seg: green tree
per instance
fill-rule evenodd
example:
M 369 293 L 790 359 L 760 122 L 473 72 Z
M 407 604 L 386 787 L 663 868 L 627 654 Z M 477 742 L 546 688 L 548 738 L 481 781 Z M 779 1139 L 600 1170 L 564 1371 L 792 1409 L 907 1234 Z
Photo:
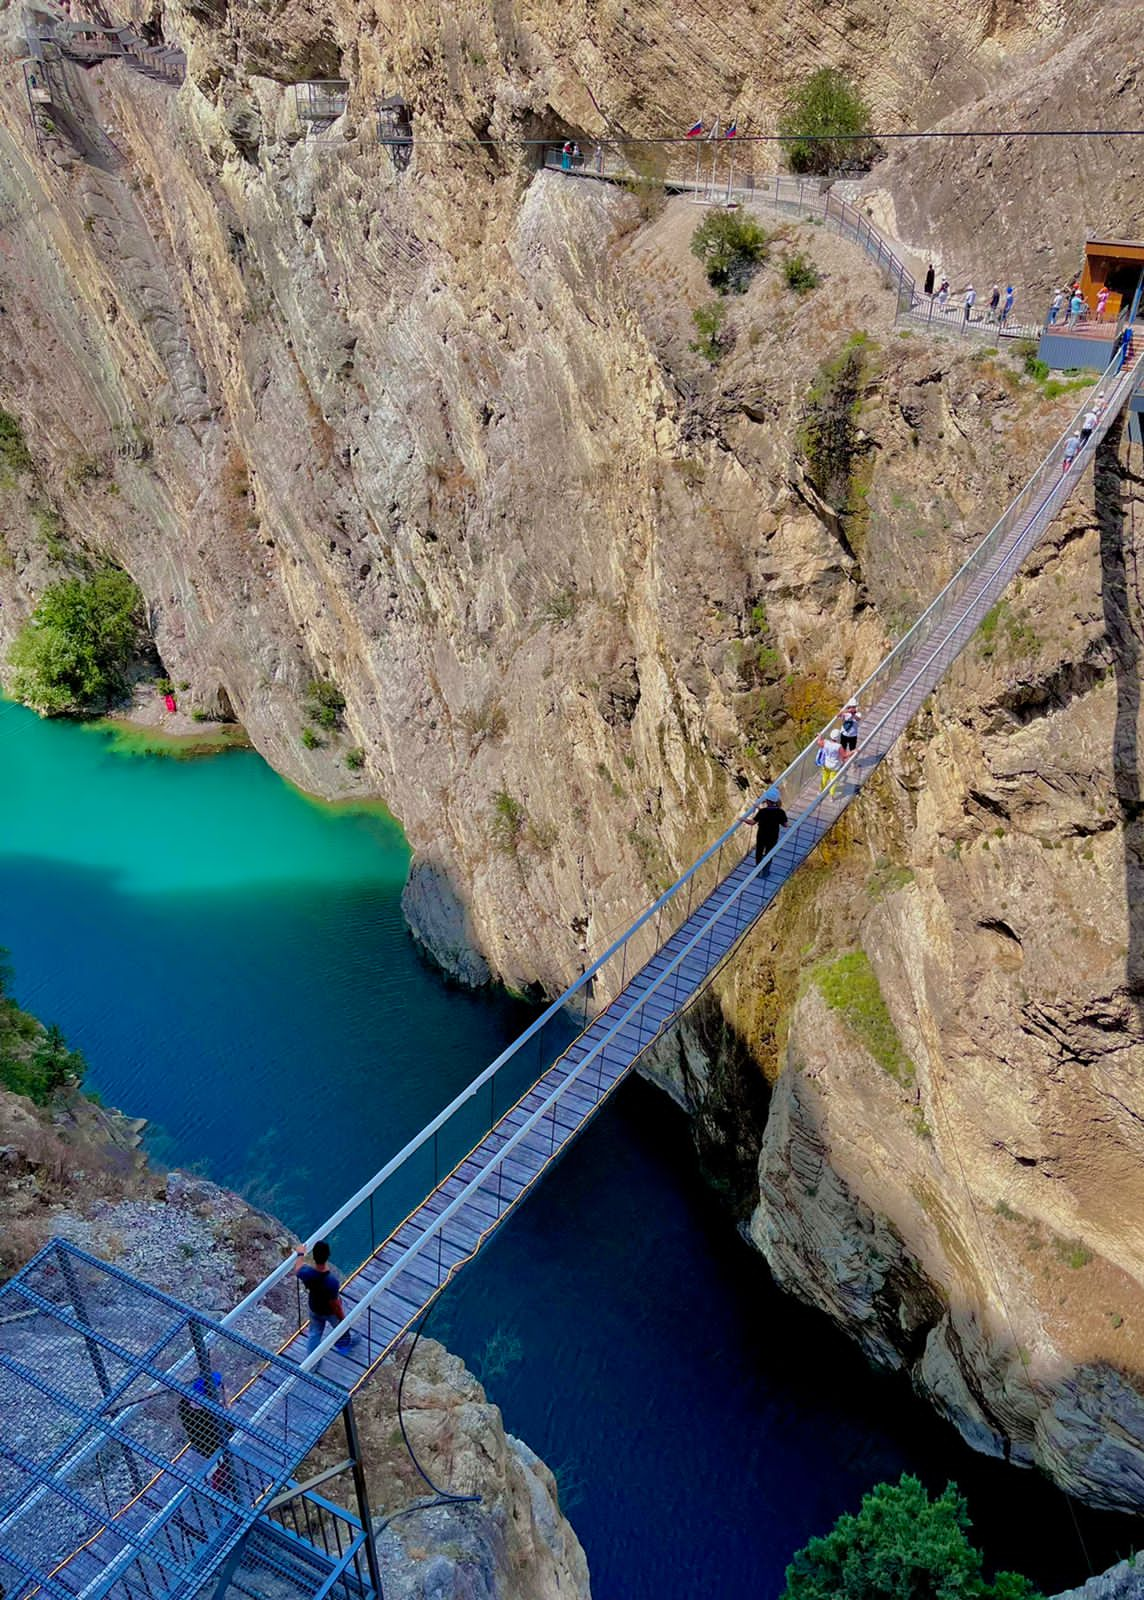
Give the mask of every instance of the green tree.
M 695 228 L 691 244 L 691 252 L 703 262 L 709 284 L 721 291 L 744 292 L 755 270 L 767 257 L 767 237 L 763 228 L 751 217 L 727 209 L 714 209 Z
M 968 1541 L 970 1522 L 964 1499 L 952 1483 L 932 1502 L 919 1480 L 904 1474 L 897 1485 L 881 1483 L 864 1496 L 858 1514 L 844 1513 L 827 1536 L 814 1538 L 795 1556 L 787 1569 L 783 1600 L 963 1600 L 1039 1600 L 1035 1590 L 1019 1573 L 1003 1572 L 990 1584 L 983 1578 L 983 1554 Z
M 838 356 L 821 367 L 809 391 L 798 439 L 807 461 L 811 479 L 818 493 L 837 510 L 844 513 L 851 509 L 851 485 L 857 461 L 863 449 L 858 421 L 862 395 L 867 375 L 864 343 L 851 339 Z
M 689 348 L 701 355 L 712 364 L 718 363 L 730 342 L 725 326 L 727 311 L 726 304 L 720 300 L 715 300 L 692 311 L 692 318 L 697 334 L 696 340 L 690 342 Z
M 50 716 L 109 706 L 125 687 L 127 668 L 139 645 L 141 632 L 141 596 L 129 576 L 115 569 L 106 569 L 85 580 L 74 578 L 52 585 L 43 594 L 30 619 L 14 642 L 9 655 L 11 693 L 32 707 Z
M 86 1064 L 81 1053 L 69 1050 L 61 1030 L 55 1024 L 44 1028 L 29 1014 L 21 1010 L 5 992 L 13 975 L 7 951 L 0 947 L 0 1087 L 25 1095 L 40 1105 L 49 1105 L 61 1091 L 77 1087 L 84 1077 Z
M 792 171 L 809 174 L 825 174 L 845 165 L 869 165 L 879 151 L 871 136 L 869 108 L 851 81 L 836 69 L 823 67 L 793 88 L 779 120 L 778 131 L 783 137 L 783 147 Z

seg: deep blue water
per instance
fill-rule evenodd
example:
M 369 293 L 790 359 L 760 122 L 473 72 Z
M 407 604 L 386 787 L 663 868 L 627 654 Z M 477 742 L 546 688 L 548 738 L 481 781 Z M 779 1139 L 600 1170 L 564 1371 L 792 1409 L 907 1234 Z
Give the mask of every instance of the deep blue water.
M 249 752 L 195 764 L 121 757 L 99 733 L 47 723 L 0 703 L 0 941 L 11 948 L 21 1001 L 61 1026 L 89 1059 L 92 1085 L 110 1102 L 153 1120 L 156 1152 L 242 1189 L 304 1233 L 400 1146 L 529 1019 L 524 1006 L 448 988 L 414 952 L 398 907 L 408 855 L 396 823 L 382 814 L 333 813 L 304 801 Z M 902 1381 L 876 1375 L 826 1320 L 781 1295 L 698 1176 L 685 1121 L 661 1094 L 637 1081 L 629 1085 L 440 1302 L 428 1325 L 482 1373 L 508 1424 L 558 1471 L 566 1507 L 588 1552 L 597 1600 L 673 1600 L 778 1594 L 788 1556 L 876 1482 L 910 1469 L 937 1489 L 952 1475 L 964 1490 L 990 1564 L 1020 1567 L 1052 1590 L 1088 1575 L 1063 1498 L 1041 1479 L 973 1456 Z M 1079 1513 L 1094 1564 L 1107 1564 L 1132 1541 L 1128 1522 Z

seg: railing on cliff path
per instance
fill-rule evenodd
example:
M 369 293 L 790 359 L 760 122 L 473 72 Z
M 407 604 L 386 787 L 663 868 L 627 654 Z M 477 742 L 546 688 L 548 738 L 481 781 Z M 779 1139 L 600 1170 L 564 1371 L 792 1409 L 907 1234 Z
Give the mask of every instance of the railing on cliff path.
M 1109 397 L 1098 428 L 1069 475 L 1061 472 L 1064 435 L 947 585 L 857 691 L 866 711 L 860 750 L 831 789 L 820 790 L 813 739 L 777 779 L 793 821 L 770 856 L 757 868 L 743 851 L 738 819 L 493 1062 L 310 1236 L 330 1238 L 344 1259 L 366 1259 L 345 1284 L 348 1317 L 362 1335 L 357 1352 L 333 1356 L 339 1378 L 351 1388 L 363 1381 L 461 1265 L 469 1260 L 649 1047 L 675 1022 L 876 770 L 1064 503 L 1080 471 L 1139 381 L 1136 364 L 1119 372 L 1114 362 L 1101 380 Z M 224 1319 L 238 1325 L 289 1274 L 286 1261 Z M 297 1337 L 286 1347 L 306 1368 L 327 1356 L 340 1332 L 333 1331 L 312 1358 L 303 1358 Z
M 651 147 L 647 161 L 633 163 L 615 149 L 596 146 L 586 158 L 567 164 L 559 147 L 545 152 L 544 168 L 571 176 L 639 186 L 654 185 L 677 194 L 690 194 L 702 203 L 716 205 L 760 206 L 780 214 L 821 223 L 859 246 L 880 269 L 886 282 L 896 290 L 896 320 L 944 334 L 986 341 L 1039 338 L 1045 324 L 1008 317 L 1003 323 L 978 300 L 971 321 L 965 318 L 962 298 L 952 298 L 942 307 L 935 296 L 920 293 L 915 279 L 884 235 L 858 209 L 820 181 L 777 174 L 757 178 L 743 161 L 736 176 L 731 141 L 703 141 L 693 171 L 722 156 L 726 180 L 688 176 L 677 159 L 673 171 L 654 175 L 656 147 Z

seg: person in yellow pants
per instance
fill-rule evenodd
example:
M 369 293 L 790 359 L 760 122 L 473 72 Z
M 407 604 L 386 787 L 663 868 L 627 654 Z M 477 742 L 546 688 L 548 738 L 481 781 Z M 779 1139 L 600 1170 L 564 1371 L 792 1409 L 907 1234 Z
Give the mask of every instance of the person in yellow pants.
M 819 751 L 816 760 L 821 772 L 821 789 L 826 790 L 835 782 L 844 762 L 844 757 L 839 728 L 834 726 L 826 736 L 820 735 L 817 740 Z

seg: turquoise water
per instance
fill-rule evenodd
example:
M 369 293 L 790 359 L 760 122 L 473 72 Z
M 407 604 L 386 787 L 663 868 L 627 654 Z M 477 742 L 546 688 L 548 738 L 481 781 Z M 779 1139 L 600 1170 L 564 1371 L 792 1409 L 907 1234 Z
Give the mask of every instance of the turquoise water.
M 155 1152 L 239 1188 L 304 1233 L 375 1170 L 525 1024 L 532 1013 L 505 998 L 475 997 L 446 985 L 416 954 L 399 913 L 408 852 L 398 826 L 383 813 L 336 812 L 305 801 L 248 751 L 186 763 L 115 755 L 105 734 L 37 718 L 0 702 L 0 942 L 11 947 L 20 1001 L 62 1027 L 90 1061 L 90 1083 L 109 1102 L 152 1120 Z M 971 1455 L 901 1381 L 876 1376 L 830 1324 L 780 1294 L 697 1177 L 685 1122 L 661 1094 L 631 1083 L 443 1299 L 430 1322 L 484 1376 L 508 1423 L 559 1471 L 565 1503 L 589 1554 L 597 1600 L 673 1600 L 777 1594 L 788 1555 L 879 1480 L 912 1469 L 937 1488 L 953 1475 L 963 1486 L 991 1562 L 1024 1568 L 1051 1588 L 1088 1575 L 1061 1497 L 1040 1480 Z M 1131 1523 L 1081 1515 L 1092 1561 L 1103 1564 L 1131 1542 Z

